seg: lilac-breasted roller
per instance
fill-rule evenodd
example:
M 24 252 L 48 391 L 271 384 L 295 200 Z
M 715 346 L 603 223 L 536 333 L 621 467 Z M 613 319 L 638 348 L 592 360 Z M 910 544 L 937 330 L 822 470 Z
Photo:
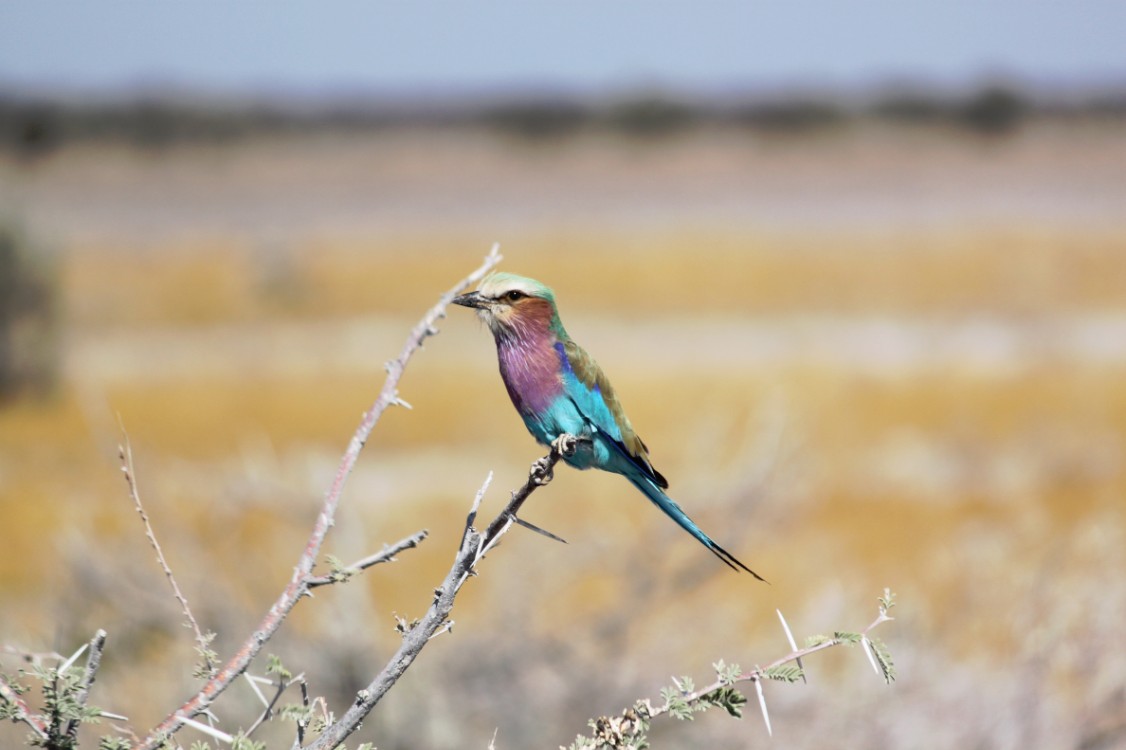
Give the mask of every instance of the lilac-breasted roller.
M 561 321 L 552 289 L 537 281 L 509 273 L 495 273 L 484 279 L 478 290 L 455 298 L 453 303 L 475 309 L 495 337 L 500 372 L 510 398 L 531 434 L 543 445 L 549 445 L 564 432 L 581 438 L 573 454 L 563 459 L 578 469 L 596 468 L 623 475 L 665 513 L 731 568 L 745 570 L 760 580 L 764 580 L 704 533 L 666 492 L 668 481 L 651 465 L 646 444 L 637 436 L 610 382 L 595 361 L 568 335 Z

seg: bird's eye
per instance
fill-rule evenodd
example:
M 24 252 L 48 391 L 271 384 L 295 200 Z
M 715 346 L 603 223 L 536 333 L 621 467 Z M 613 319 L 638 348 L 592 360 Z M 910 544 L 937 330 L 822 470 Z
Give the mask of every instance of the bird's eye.
M 526 294 L 518 290 L 511 290 L 504 295 L 504 299 L 510 302 L 515 302 L 527 296 Z

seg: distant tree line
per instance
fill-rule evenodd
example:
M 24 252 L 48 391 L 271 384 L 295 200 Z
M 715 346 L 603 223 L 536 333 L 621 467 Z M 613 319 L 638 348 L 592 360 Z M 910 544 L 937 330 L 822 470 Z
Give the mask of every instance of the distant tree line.
M 1032 119 L 1126 121 L 1126 88 L 1076 97 L 1029 93 L 1012 86 L 988 85 L 960 95 L 904 88 L 868 97 L 829 94 L 687 99 L 658 93 L 641 93 L 604 101 L 562 96 L 518 96 L 504 99 L 414 102 L 360 98 L 323 104 L 213 101 L 197 98 L 158 96 L 99 102 L 0 93 L 0 148 L 31 157 L 68 143 L 100 140 L 126 143 L 147 148 L 160 148 L 184 142 L 225 143 L 253 137 L 317 132 L 360 133 L 402 128 L 485 128 L 530 139 L 551 139 L 587 132 L 610 132 L 631 137 L 667 135 L 703 126 L 716 126 L 779 134 L 805 134 L 867 121 L 947 127 L 992 136 L 1009 134 Z

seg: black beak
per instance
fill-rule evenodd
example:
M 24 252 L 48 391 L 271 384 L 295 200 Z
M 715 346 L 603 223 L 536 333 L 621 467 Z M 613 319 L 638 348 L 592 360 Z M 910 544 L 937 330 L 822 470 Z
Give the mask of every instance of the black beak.
M 450 301 L 454 304 L 471 308 L 485 308 L 488 304 L 489 300 L 478 292 L 474 291 L 454 298 Z

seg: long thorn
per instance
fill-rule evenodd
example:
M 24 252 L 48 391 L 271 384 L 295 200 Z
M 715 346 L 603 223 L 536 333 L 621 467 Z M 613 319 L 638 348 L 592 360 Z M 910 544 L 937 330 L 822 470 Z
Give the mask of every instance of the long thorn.
M 520 518 L 517 516 L 512 516 L 515 523 L 534 532 L 538 533 L 546 537 L 561 543 L 567 544 L 566 540 L 550 532 Z
M 790 628 L 780 609 L 775 609 L 780 620 L 789 644 L 794 652 L 798 652 L 798 648 Z M 807 684 L 805 672 L 801 657 L 795 659 L 797 665 L 801 671 L 802 683 Z
M 763 690 L 761 676 L 754 678 L 754 682 L 761 710 L 769 736 L 772 736 L 772 729 Z

